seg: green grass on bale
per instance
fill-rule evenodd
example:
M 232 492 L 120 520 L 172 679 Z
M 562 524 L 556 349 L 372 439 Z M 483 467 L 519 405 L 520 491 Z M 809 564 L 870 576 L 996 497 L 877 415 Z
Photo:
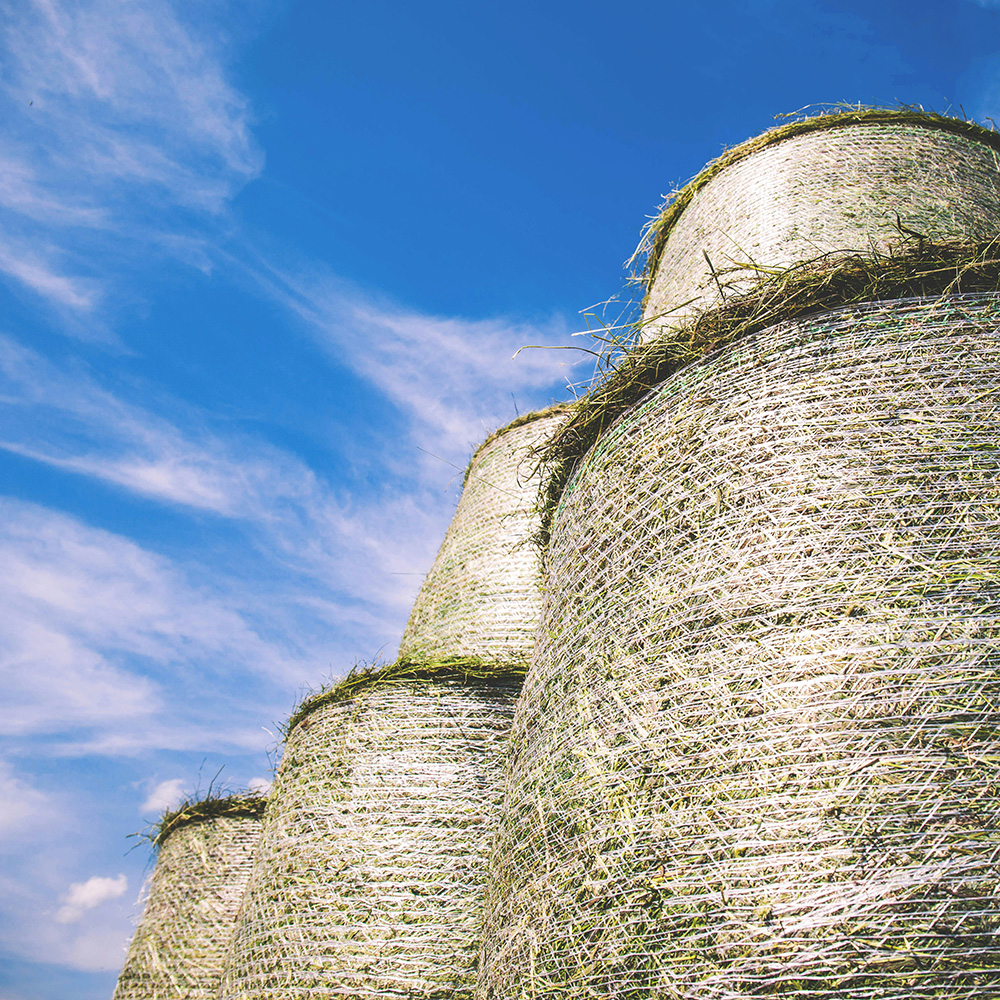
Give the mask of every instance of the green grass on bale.
M 243 818 L 262 818 L 266 804 L 266 796 L 250 791 L 235 792 L 224 792 L 217 795 L 210 793 L 205 797 L 198 800 L 186 800 L 173 810 L 167 810 L 146 836 L 155 846 L 160 847 L 170 834 L 186 825 L 211 821 L 220 817 Z
M 439 680 L 463 683 L 473 681 L 483 684 L 502 686 L 522 683 L 527 670 L 527 662 L 498 663 L 474 657 L 457 656 L 426 660 L 402 658 L 387 665 L 376 667 L 352 668 L 344 679 L 331 686 L 322 688 L 306 697 L 290 717 L 284 727 L 286 737 L 310 714 L 323 706 L 348 701 L 371 689 L 420 680 Z
M 727 299 L 719 308 L 703 313 L 690 322 L 668 330 L 661 337 L 641 344 L 642 323 L 636 324 L 631 338 L 623 338 L 623 348 L 613 347 L 602 360 L 603 377 L 572 407 L 571 414 L 540 449 L 540 457 L 547 470 L 540 499 L 541 523 L 537 541 L 544 552 L 564 487 L 580 459 L 618 416 L 673 373 L 720 348 L 779 323 L 843 306 L 910 297 L 940 296 L 996 290 L 1000 284 L 1000 238 L 984 242 L 926 240 L 917 234 L 905 234 L 900 244 L 887 251 L 873 250 L 863 254 L 829 254 L 782 269 L 768 270 L 746 264 L 762 278 L 750 293 Z
M 984 143 L 1000 152 L 1000 134 L 974 122 L 926 111 L 918 107 L 879 108 L 857 105 L 838 107 L 813 115 L 786 122 L 728 150 L 711 162 L 686 185 L 672 194 L 646 228 L 630 264 L 643 259 L 644 265 L 638 280 L 645 285 L 648 294 L 666 241 L 677 220 L 696 194 L 727 167 L 761 150 L 791 138 L 815 132 L 858 125 L 909 125 L 961 135 Z

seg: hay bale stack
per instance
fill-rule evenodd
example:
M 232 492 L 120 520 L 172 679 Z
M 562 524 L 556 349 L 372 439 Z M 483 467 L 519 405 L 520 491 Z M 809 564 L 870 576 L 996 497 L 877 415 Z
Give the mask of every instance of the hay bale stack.
M 484 997 L 666 997 L 705 1000 L 757 996 L 896 999 L 1000 997 L 1000 392 L 1000 294 L 978 294 L 862 305 L 822 313 L 756 333 L 678 372 L 614 422 L 577 467 L 554 518 L 549 555 L 549 587 L 536 650 L 515 719 L 504 812 L 493 857 L 480 995 Z
M 644 313 L 647 339 L 657 336 L 663 327 L 683 322 L 699 311 L 717 305 L 724 296 L 748 290 L 759 275 L 743 266 L 750 262 L 768 270 L 847 251 L 862 252 L 906 242 L 919 233 L 932 239 L 992 237 L 1000 228 L 1000 135 L 968 122 L 908 110 L 892 111 L 860 109 L 789 123 L 734 148 L 712 163 L 668 204 L 647 235 L 647 297 Z
M 134 936 L 114 994 L 114 1000 L 160 1000 L 181 996 L 193 1000 L 215 1000 L 240 901 L 250 874 L 253 854 L 260 835 L 264 799 L 253 796 L 235 796 L 185 805 L 164 817 L 155 841 L 159 851 L 141 921 Z
M 475 663 L 435 667 L 392 666 L 379 672 L 352 676 L 332 691 L 312 698 L 293 718 L 272 794 L 259 853 L 240 919 L 220 997 L 242 1000 L 298 997 L 461 998 L 471 995 L 479 937 L 487 842 L 493 827 L 512 708 L 523 674 L 488 670 Z
M 538 526 L 536 508 L 538 482 L 532 451 L 555 429 L 566 407 L 556 406 L 524 416 L 492 435 L 477 449 L 468 469 L 461 498 L 445 538 L 417 598 L 400 644 L 400 656 L 412 660 L 457 656 L 475 657 L 496 662 L 527 662 L 540 610 L 538 551 L 529 543 Z

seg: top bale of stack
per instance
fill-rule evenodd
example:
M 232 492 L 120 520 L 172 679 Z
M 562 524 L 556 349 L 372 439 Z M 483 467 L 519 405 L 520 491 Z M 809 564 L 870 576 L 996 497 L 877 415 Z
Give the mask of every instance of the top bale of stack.
M 886 251 L 906 240 L 985 240 L 1000 231 L 1000 135 L 971 122 L 908 108 L 890 110 L 857 107 L 791 121 L 728 150 L 672 196 L 648 228 L 639 251 L 646 253 L 643 339 L 649 340 L 738 294 L 750 291 L 763 274 L 822 257 Z
M 537 498 L 539 481 L 535 451 L 555 430 L 568 407 L 558 405 L 524 416 L 488 437 L 472 457 L 460 501 L 443 543 L 419 593 L 400 645 L 400 658 L 416 662 L 444 657 L 473 657 L 487 662 L 520 663 L 528 659 L 540 611 L 540 563 L 537 551 L 530 543 L 538 530 Z

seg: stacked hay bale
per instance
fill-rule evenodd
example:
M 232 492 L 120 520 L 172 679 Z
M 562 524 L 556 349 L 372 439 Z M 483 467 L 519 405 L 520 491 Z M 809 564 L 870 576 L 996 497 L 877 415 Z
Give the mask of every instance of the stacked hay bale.
M 915 233 L 932 240 L 956 237 L 984 239 L 995 235 L 1000 214 L 1000 182 L 997 165 L 1000 136 L 968 122 L 911 110 L 860 109 L 789 122 L 730 150 L 708 166 L 671 200 L 650 226 L 646 236 L 648 293 L 644 318 L 647 339 L 734 294 L 747 290 L 761 273 L 819 257 L 886 248 Z
M 551 435 L 564 417 L 567 408 L 559 405 L 520 418 L 489 437 L 476 451 L 467 470 L 462 496 L 444 541 L 417 598 L 400 645 L 400 655 L 413 661 L 444 656 L 472 656 L 495 662 L 523 662 L 529 656 L 540 611 L 539 567 L 538 552 L 530 542 L 538 527 L 537 509 L 538 479 L 533 451 Z
M 356 997 L 463 997 L 469 992 L 478 944 L 486 850 L 499 795 L 499 777 L 513 706 L 524 673 L 457 662 L 432 668 L 398 666 L 351 676 L 339 686 L 306 702 L 291 720 L 285 749 L 272 792 L 265 828 L 220 995 L 224 998 L 274 998 L 344 995 Z
M 292 717 L 259 851 L 220 995 L 227 1000 L 321 996 L 453 998 L 471 997 L 479 948 L 487 852 L 495 827 L 509 728 L 539 610 L 537 556 L 525 543 L 538 527 L 530 450 L 550 427 L 556 413 L 548 412 L 520 421 L 489 439 L 474 456 L 455 518 L 410 619 L 398 662 L 386 668 L 351 675 L 334 689 L 309 699 Z
M 769 995 L 852 998 L 1000 996 L 1000 548 L 1000 265 L 989 247 L 919 244 L 900 252 L 803 264 L 634 352 L 565 426 L 549 524 L 548 589 L 536 650 L 514 724 L 503 815 L 493 858 L 480 986 L 481 997 L 687 997 L 702 1000 Z M 958 273 L 967 294 L 943 294 Z
M 221 976 L 226 952 L 233 932 L 237 911 L 250 873 L 253 853 L 259 838 L 264 799 L 254 796 L 235 796 L 190 803 L 164 817 L 155 840 L 158 853 L 142 918 L 132 941 L 114 995 L 114 1000 L 158 1000 L 165 997 L 184 997 L 193 1000 L 214 1000 Z

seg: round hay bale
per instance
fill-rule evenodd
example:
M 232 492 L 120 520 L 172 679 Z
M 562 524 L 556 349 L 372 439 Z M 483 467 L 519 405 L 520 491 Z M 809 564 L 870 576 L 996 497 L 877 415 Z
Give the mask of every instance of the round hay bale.
M 896 999 L 1000 997 L 1000 409 L 1000 294 L 885 302 L 821 313 L 754 334 L 673 375 L 612 425 L 574 471 L 554 518 L 539 640 L 514 722 L 503 813 L 491 867 L 481 979 L 481 997 L 729 998 L 759 996 Z
M 538 529 L 537 503 L 538 479 L 533 451 L 555 429 L 566 407 L 558 406 L 524 416 L 492 435 L 478 449 L 471 460 L 457 509 L 435 560 L 421 588 L 401 640 L 399 656 L 413 660 L 450 656 L 475 657 L 496 662 L 528 661 L 540 610 L 540 569 L 538 551 L 530 542 Z
M 494 821 L 513 703 L 523 675 L 471 667 L 471 675 L 455 664 L 443 669 L 389 668 L 378 673 L 350 677 L 339 688 L 310 700 L 294 717 L 272 792 L 257 861 L 241 914 L 220 997 L 247 1000 L 299 997 L 461 998 L 471 995 L 480 935 L 485 856 Z
M 114 994 L 114 1000 L 163 1000 L 168 997 L 214 1000 L 222 974 L 226 950 L 231 939 L 237 912 L 251 870 L 253 854 L 259 838 L 265 799 L 252 796 L 236 796 L 188 804 L 164 817 L 155 841 L 158 853 L 142 917 L 134 936 Z
M 651 231 L 644 318 L 646 339 L 657 336 L 664 326 L 676 325 L 734 293 L 748 291 L 761 274 L 745 265 L 774 269 L 840 252 L 862 252 L 916 240 L 916 233 L 929 238 L 990 238 L 1000 232 L 1000 136 L 967 122 L 914 112 L 859 111 L 808 118 L 780 127 L 732 149 L 710 165 L 670 203 Z

